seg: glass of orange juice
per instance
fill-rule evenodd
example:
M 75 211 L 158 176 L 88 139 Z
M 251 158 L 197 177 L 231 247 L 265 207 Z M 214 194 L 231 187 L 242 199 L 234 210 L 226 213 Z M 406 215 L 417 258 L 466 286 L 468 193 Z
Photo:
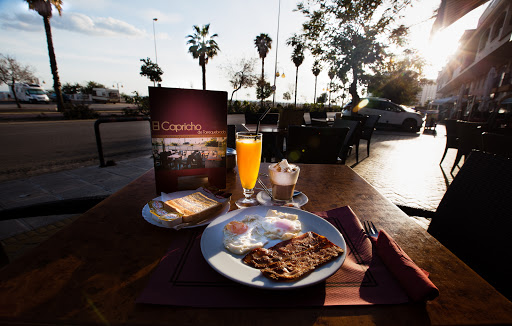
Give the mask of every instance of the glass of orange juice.
M 239 208 L 242 208 L 259 205 L 258 201 L 254 198 L 251 198 L 254 193 L 254 188 L 258 178 L 261 159 L 262 147 L 262 133 L 238 132 L 236 135 L 236 158 L 239 177 L 244 191 L 244 197 L 235 202 Z

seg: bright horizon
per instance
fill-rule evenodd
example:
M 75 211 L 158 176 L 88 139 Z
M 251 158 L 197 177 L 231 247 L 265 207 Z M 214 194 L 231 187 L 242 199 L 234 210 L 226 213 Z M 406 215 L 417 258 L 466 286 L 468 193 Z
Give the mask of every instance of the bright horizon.
M 101 0 L 65 0 L 61 17 L 55 11 L 51 20 L 53 39 L 61 84 L 70 83 L 84 84 L 88 81 L 100 82 L 109 88 L 119 88 L 122 93 L 130 94 L 134 91 L 147 96 L 147 87 L 153 85 L 148 79 L 139 75 L 141 63 L 140 59 L 148 57 L 155 62 L 155 40 L 153 34 L 153 22 L 156 36 L 157 60 L 164 72 L 162 86 L 169 87 L 202 89 L 201 70 L 197 60 L 188 53 L 186 36 L 193 33 L 192 26 L 210 23 L 210 32 L 219 34 L 217 41 L 221 51 L 206 65 L 206 77 L 207 89 L 226 91 L 230 97 L 232 90 L 224 67 L 241 59 L 256 59 L 255 72 L 261 72 L 261 62 L 254 44 L 255 37 L 261 33 L 268 33 L 273 40 L 272 47 L 265 60 L 266 78 L 273 84 L 276 54 L 278 46 L 278 71 L 286 74 L 285 78 L 277 78 L 276 102 L 285 102 L 282 97 L 283 92 L 293 91 L 295 83 L 295 67 L 291 61 L 291 50 L 285 42 L 293 33 L 300 32 L 303 15 L 294 11 L 298 0 L 281 0 L 280 30 L 277 36 L 278 0 L 261 0 L 257 2 L 215 1 L 170 2 L 165 0 L 152 0 L 143 8 L 139 1 Z M 22 64 L 32 66 L 45 89 L 51 89 L 53 84 L 42 18 L 21 0 L 14 1 L 0 0 L 0 25 L 4 31 L 0 36 L 0 53 L 13 56 Z M 407 10 L 403 23 L 410 27 L 410 47 L 417 49 L 431 65 L 424 68 L 426 77 L 435 80 L 438 72 L 455 51 L 460 37 L 466 29 L 476 28 L 478 19 L 487 5 L 479 7 L 452 25 L 441 31 L 430 41 L 430 32 L 434 19 L 429 19 L 441 1 L 416 0 L 413 7 Z M 313 102 L 314 92 L 314 76 L 311 71 L 313 60 L 307 53 L 305 62 L 299 67 L 298 102 Z M 325 67 L 318 77 L 317 97 L 327 88 L 329 81 Z M 255 100 L 255 89 L 240 89 L 233 98 Z M 7 85 L 1 85 L 0 90 L 7 91 Z

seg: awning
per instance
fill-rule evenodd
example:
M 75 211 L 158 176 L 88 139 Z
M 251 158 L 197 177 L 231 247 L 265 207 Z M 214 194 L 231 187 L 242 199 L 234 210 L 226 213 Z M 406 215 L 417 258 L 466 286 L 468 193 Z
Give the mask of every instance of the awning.
M 451 103 L 455 102 L 458 98 L 457 96 L 451 96 L 453 97 L 449 97 L 440 99 L 436 99 L 432 102 L 430 103 L 433 105 L 440 105 L 448 103 L 452 102 Z
M 512 104 L 512 97 L 508 98 L 507 98 L 502 101 L 501 104 Z
M 442 29 L 447 27 L 473 10 L 480 6 L 489 1 L 490 0 L 442 0 L 437 12 L 436 19 L 432 27 L 431 35 Z

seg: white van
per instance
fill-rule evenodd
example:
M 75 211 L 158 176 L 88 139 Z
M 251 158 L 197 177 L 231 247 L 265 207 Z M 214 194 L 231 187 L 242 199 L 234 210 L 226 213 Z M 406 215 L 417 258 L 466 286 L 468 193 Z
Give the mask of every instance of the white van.
M 103 103 L 119 103 L 120 101 L 120 95 L 119 90 L 115 89 L 97 88 L 93 88 L 92 99 L 94 102 Z
M 25 102 L 36 103 L 49 103 L 49 98 L 47 94 L 41 86 L 37 84 L 15 83 L 14 86 L 14 90 L 19 101 Z M 12 88 L 9 84 L 11 95 L 14 99 L 14 94 L 12 94 Z

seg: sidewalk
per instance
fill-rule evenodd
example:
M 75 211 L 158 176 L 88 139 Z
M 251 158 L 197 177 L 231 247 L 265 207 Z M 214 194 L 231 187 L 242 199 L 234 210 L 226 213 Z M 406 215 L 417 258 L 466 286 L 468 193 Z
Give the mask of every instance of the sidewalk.
M 444 125 L 437 125 L 437 136 L 430 133 L 411 134 L 403 132 L 378 130 L 373 134 L 370 157 L 366 153 L 366 141 L 360 142 L 359 163 L 356 163 L 354 150 L 346 163 L 391 201 L 398 205 L 434 211 L 439 203 L 453 177 L 449 173 L 456 154 L 455 150 L 449 150 L 442 167 L 439 164 L 446 142 Z M 112 194 L 150 169 L 154 164 L 148 152 L 147 156 L 119 162 L 115 165 L 103 168 L 92 166 L 0 183 L 0 209 L 6 209 L 51 201 L 62 200 L 87 196 L 99 196 Z M 68 215 L 58 215 L 27 218 L 0 222 L 0 238 L 10 258 L 14 259 L 25 251 L 36 245 L 73 221 L 78 216 Z M 429 221 L 418 217 L 417 221 L 426 229 Z

